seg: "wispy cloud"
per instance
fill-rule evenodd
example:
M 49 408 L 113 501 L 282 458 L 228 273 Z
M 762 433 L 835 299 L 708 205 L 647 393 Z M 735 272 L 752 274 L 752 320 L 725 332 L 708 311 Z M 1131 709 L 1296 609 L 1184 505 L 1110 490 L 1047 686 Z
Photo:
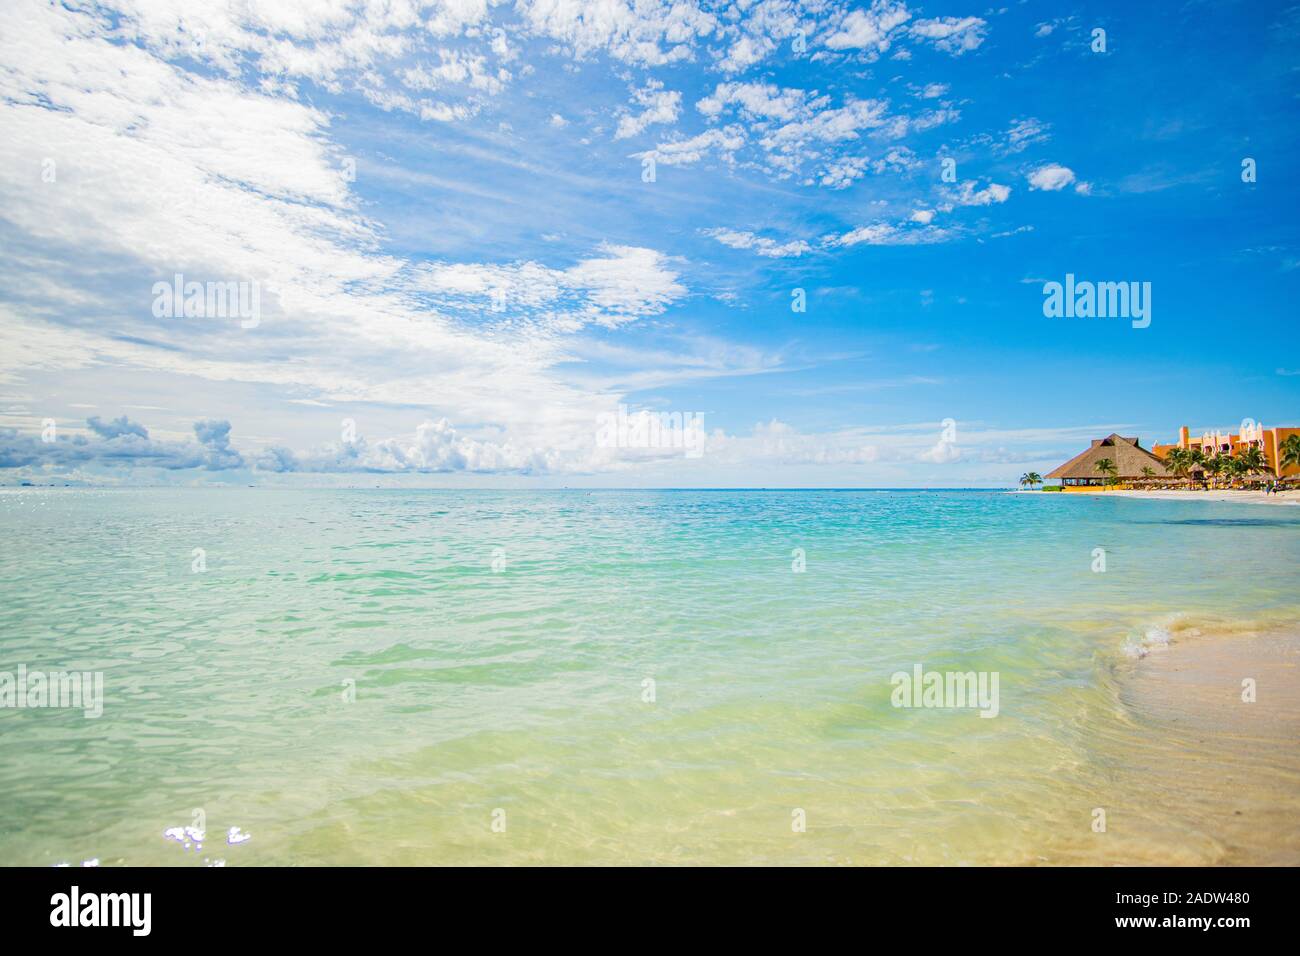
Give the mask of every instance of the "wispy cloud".
M 0 385 L 15 398 L 0 409 L 8 467 L 231 476 L 257 473 L 582 474 L 632 467 L 592 449 L 592 421 L 601 410 L 632 400 L 716 409 L 714 453 L 740 470 L 745 460 L 966 469 L 1003 453 L 963 441 L 959 456 L 922 428 L 902 451 L 856 423 L 863 409 L 820 399 L 913 386 L 928 402 L 961 401 L 944 389 L 996 364 L 999 344 L 1020 349 L 1020 278 L 1065 269 L 1056 259 L 1087 211 L 1138 207 L 1143 222 L 1179 222 L 1195 206 L 1202 226 L 1141 250 L 1153 273 L 1192 262 L 1209 283 L 1222 263 L 1203 233 L 1268 254 L 1229 257 L 1234 282 L 1285 283 L 1295 274 L 1292 236 L 1245 229 L 1249 198 L 1286 186 L 1275 178 L 1238 186 L 1233 147 L 1211 139 L 1227 110 L 1200 96 L 1195 115 L 1096 89 L 1097 111 L 1077 110 L 1081 23 L 1016 8 L 927 9 L 899 0 L 762 0 L 725 7 L 686 0 L 276 4 L 218 0 L 200 6 L 109 0 L 92 5 L 19 0 L 0 6 L 0 242 Z M 153 289 L 256 287 L 258 316 L 159 307 Z M 860 350 L 860 336 L 908 325 L 887 366 L 853 380 L 827 373 L 825 355 Z M 1119 276 L 1135 254 L 1131 234 L 1090 224 L 1107 265 Z M 1251 133 L 1251 153 L 1288 155 L 1286 124 L 1261 122 Z M 1048 327 L 1024 367 L 1032 370 L 1074 330 Z M 1122 152 L 1098 147 L 1120 122 L 1142 131 Z M 1011 420 L 1023 409 L 987 376 L 983 385 Z M 1277 88 L 1251 76 L 1241 81 L 1275 113 Z M 1120 90 L 1136 68 L 1117 57 L 1106 62 Z M 365 421 L 355 442 L 335 439 L 341 418 Z M 1142 69 L 1179 75 L 1173 60 L 1156 51 Z M 1060 216 L 1064 191 L 1096 198 Z M 845 427 L 806 432 L 793 423 L 838 421 Z M 1029 439 L 1007 438 L 1006 455 L 1028 453 Z M 781 375 L 825 374 L 808 388 Z M 907 345 L 913 340 L 945 344 L 937 355 Z M 41 441 L 45 420 L 58 420 L 58 438 Z M 1259 321 L 1284 328 L 1265 303 Z

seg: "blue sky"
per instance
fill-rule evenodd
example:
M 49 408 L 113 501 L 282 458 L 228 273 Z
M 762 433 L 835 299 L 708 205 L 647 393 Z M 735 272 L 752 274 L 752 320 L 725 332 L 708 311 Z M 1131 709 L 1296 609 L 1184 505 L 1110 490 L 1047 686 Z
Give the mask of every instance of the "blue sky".
M 0 11 L 0 243 L 0 482 L 336 483 L 519 486 L 1008 486 L 1025 470 L 1045 471 L 1111 430 L 1169 441 L 1179 426 L 1300 425 L 1296 142 L 1300 7 L 1283 3 L 1077 4 L 619 2 L 386 2 L 48 4 L 19 0 Z M 1151 320 L 1044 318 L 1043 285 L 1071 273 L 1081 280 L 1151 283 Z M 595 422 L 619 407 L 704 416 L 699 455 L 673 447 L 601 447 Z M 158 315 L 155 282 L 256 284 L 260 311 L 250 328 L 230 315 Z M 1244 159 L 1255 160 L 1256 182 L 1243 182 Z

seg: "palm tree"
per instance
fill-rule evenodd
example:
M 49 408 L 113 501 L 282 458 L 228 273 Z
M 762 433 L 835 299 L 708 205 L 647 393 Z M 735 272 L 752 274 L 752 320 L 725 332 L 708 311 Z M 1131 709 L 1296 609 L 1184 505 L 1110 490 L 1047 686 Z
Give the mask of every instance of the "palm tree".
M 1300 466 L 1300 434 L 1293 433 L 1282 443 L 1279 449 L 1279 471 L 1283 468 L 1291 466 Z
M 1261 449 L 1257 447 L 1250 447 L 1239 454 L 1236 459 L 1239 463 L 1244 474 L 1249 475 L 1259 473 L 1270 473 L 1271 469 Z
M 1165 458 L 1165 464 L 1170 473 L 1177 478 L 1183 478 L 1187 476 L 1190 470 L 1190 463 L 1188 459 L 1189 450 L 1180 447 L 1176 447 L 1169 450 Z
M 1156 473 L 1150 466 L 1144 466 L 1140 471 L 1141 476 L 1145 482 L 1149 482 L 1156 477 Z
M 1228 457 L 1223 463 L 1222 469 L 1230 484 L 1247 473 L 1248 468 L 1242 457 Z
M 1203 469 L 1211 477 L 1211 486 L 1213 487 L 1215 478 L 1224 471 L 1225 462 L 1231 460 L 1221 455 L 1216 455 L 1206 459 L 1202 465 Z
M 1180 458 L 1182 465 L 1181 477 L 1186 477 L 1191 481 L 1195 472 L 1199 470 L 1203 472 L 1207 458 L 1200 448 L 1183 449 Z
M 1097 461 L 1094 469 L 1102 475 L 1106 484 L 1111 484 L 1115 481 L 1114 476 L 1117 475 L 1118 470 L 1113 460 L 1108 458 L 1104 458 Z
M 1032 471 L 1022 475 L 1019 482 L 1021 487 L 1032 486 L 1043 483 L 1041 475 Z

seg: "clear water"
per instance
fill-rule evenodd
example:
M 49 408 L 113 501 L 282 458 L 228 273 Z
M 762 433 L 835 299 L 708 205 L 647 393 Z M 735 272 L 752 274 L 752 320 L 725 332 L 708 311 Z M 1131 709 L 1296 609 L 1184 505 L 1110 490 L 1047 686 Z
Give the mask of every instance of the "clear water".
M 1194 624 L 1270 627 L 1295 623 L 1300 605 L 1300 515 L 1288 508 L 996 492 L 460 491 L 204 489 L 27 490 L 0 495 L 0 670 L 102 670 L 106 695 L 100 719 L 61 709 L 0 709 L 0 864 L 38 866 L 96 858 L 106 864 L 785 863 L 1011 863 L 1097 860 L 1089 808 L 1126 799 L 1153 814 L 1177 794 L 1115 792 L 1144 729 L 1121 692 L 1144 645 Z M 998 672 L 1000 713 L 891 707 L 891 675 L 919 663 L 929 669 Z M 1106 859 L 1211 863 L 1223 847 L 1150 825 L 1111 841 Z M 188 825 L 201 808 L 208 832 L 202 849 L 164 838 L 167 828 Z M 194 548 L 205 549 L 206 572 L 193 572 Z M 793 572 L 794 548 L 805 550 L 806 572 Z M 1092 571 L 1097 547 L 1106 549 L 1106 572 Z M 252 839 L 227 846 L 232 825 Z

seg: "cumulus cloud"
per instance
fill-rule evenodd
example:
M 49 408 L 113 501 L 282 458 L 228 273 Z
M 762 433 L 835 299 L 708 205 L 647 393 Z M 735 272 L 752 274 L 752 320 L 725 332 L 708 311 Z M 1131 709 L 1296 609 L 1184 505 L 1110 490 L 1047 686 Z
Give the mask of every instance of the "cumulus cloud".
M 501 443 L 477 440 L 461 435 L 446 418 L 422 422 L 416 429 L 413 439 L 387 439 L 368 446 L 364 442 L 334 447 L 332 455 L 318 453 L 307 458 L 306 466 L 315 471 L 354 471 L 436 473 L 459 472 L 500 473 L 545 473 L 552 470 L 566 470 L 561 456 L 550 450 L 528 450 L 507 442 Z
M 250 69 L 263 92 L 296 95 L 298 82 L 310 81 L 333 93 L 353 88 L 384 109 L 396 108 L 430 119 L 464 118 L 475 113 L 485 98 L 499 93 L 511 77 L 501 64 L 513 57 L 502 33 L 486 29 L 489 12 L 487 0 L 466 0 L 425 5 L 423 9 L 407 4 L 328 4 L 305 7 L 288 4 L 250 4 L 237 0 L 209 0 L 201 10 L 174 3 L 136 3 L 131 0 L 103 0 L 97 6 L 113 20 L 114 33 L 169 61 L 191 59 L 232 78 Z M 424 54 L 438 61 L 411 67 L 395 81 L 417 91 L 457 87 L 461 102 L 451 104 L 405 95 L 391 88 L 380 67 Z M 68 20 L 73 36 L 89 33 L 85 21 Z M 446 46 L 454 39 L 465 46 L 455 49 Z
M 856 180 L 864 175 L 871 162 L 867 156 L 847 157 L 830 162 L 821 172 L 820 185 L 836 190 L 848 188 Z
M 148 433 L 144 426 L 131 421 L 124 415 L 116 419 L 105 423 L 97 416 L 93 416 L 87 419 L 87 426 L 97 435 L 105 439 L 111 439 L 120 437 L 124 435 L 134 435 L 144 439 L 148 439 Z
M 104 437 L 95 430 L 95 438 L 61 432 L 53 443 L 9 428 L 0 428 L 0 468 L 67 468 L 91 465 L 101 468 L 157 468 L 171 471 L 188 470 L 226 471 L 247 468 L 276 473 L 401 473 L 482 472 L 545 473 L 551 471 L 589 471 L 593 469 L 594 429 L 567 452 L 549 448 L 527 448 L 510 441 L 492 442 L 461 435 L 445 418 L 421 423 L 411 439 L 390 438 L 369 444 L 364 437 L 297 453 L 280 445 L 245 456 L 230 445 L 231 424 L 224 420 L 202 420 L 194 423 L 195 442 L 154 441 L 141 436 L 139 426 Z
M 459 434 L 445 418 L 421 423 L 412 439 L 389 438 L 369 445 L 364 438 L 298 453 L 279 445 L 246 457 L 230 445 L 231 424 L 224 420 L 202 420 L 193 424 L 197 443 L 148 440 L 135 430 L 120 431 L 108 438 L 63 434 L 54 442 L 43 442 L 38 436 L 21 434 L 16 429 L 0 429 L 0 468 L 95 465 L 100 467 L 157 468 L 169 470 L 199 469 L 221 471 L 250 467 L 274 473 L 447 472 L 504 472 L 541 473 L 551 470 L 588 470 L 591 449 L 565 456 L 548 449 L 526 449 L 509 442 L 480 441 Z
M 880 53 L 889 49 L 893 32 L 910 18 L 911 14 L 904 3 L 887 0 L 874 0 L 868 9 L 854 9 L 849 11 L 823 40 L 826 47 L 833 50 L 871 50 Z
M 675 122 L 680 114 L 681 92 L 664 90 L 661 82 L 650 80 L 644 87 L 633 91 L 634 100 L 643 109 L 638 113 L 630 113 L 621 117 L 615 133 L 615 139 L 623 139 L 637 135 L 653 124 L 666 124 Z
M 202 420 L 194 423 L 194 431 L 199 443 L 215 448 L 227 448 L 229 444 L 230 422 L 222 420 Z
M 1031 190 L 1058 191 L 1074 182 L 1076 177 L 1073 171 L 1067 167 L 1057 164 L 1048 164 L 1030 172 L 1027 177 Z
M 804 181 L 840 190 L 862 176 L 871 160 L 861 149 L 862 139 L 895 140 L 954 121 L 959 116 L 954 110 L 928 110 L 913 116 L 891 113 L 888 101 L 847 96 L 837 105 L 829 94 L 761 82 L 721 82 L 695 105 L 708 122 L 732 121 L 731 130 L 745 130 L 744 141 L 734 146 L 737 151 L 747 142 L 757 146 L 757 166 L 778 179 L 802 174 L 809 169 L 815 174 Z M 887 162 L 879 158 L 875 163 L 879 168 Z M 905 147 L 894 155 L 904 155 Z
M 107 467 L 145 467 L 169 470 L 199 469 L 222 470 L 243 467 L 243 457 L 229 446 L 230 423 L 222 421 L 204 421 L 194 424 L 198 443 L 166 441 L 148 438 L 147 429 L 123 416 L 106 424 L 94 416 L 86 421 L 91 436 L 59 430 L 52 441 L 43 441 L 40 435 L 26 434 L 10 428 L 0 428 L 0 468 L 25 468 L 50 466 L 65 469 L 91 464 Z
M 930 41 L 937 48 L 954 55 L 960 55 L 964 52 L 978 48 L 984 40 L 988 23 L 979 17 L 968 16 L 963 18 L 943 17 L 916 21 L 910 28 L 911 35 Z
M 828 97 L 812 98 L 803 90 L 778 87 L 774 84 L 754 82 L 729 82 L 718 84 L 711 94 L 700 99 L 696 105 L 698 110 L 710 119 L 716 119 L 731 107 L 749 121 L 764 120 L 790 121 L 830 102 Z
M 928 449 L 916 455 L 917 459 L 936 464 L 947 464 L 959 460 L 962 456 L 962 450 L 954 443 L 948 441 L 940 440 Z
M 272 446 L 253 458 L 254 466 L 259 470 L 278 473 L 285 473 L 298 471 L 300 467 L 297 457 L 291 449 L 283 446 Z
M 712 35 L 718 26 L 718 18 L 694 4 L 669 0 L 607 0 L 595 6 L 585 0 L 519 0 L 516 7 L 526 28 L 535 34 L 559 41 L 575 59 L 586 59 L 602 52 L 620 61 L 643 67 L 659 66 L 690 59 L 695 41 Z
M 352 182 L 371 173 L 342 154 L 331 138 L 331 116 L 282 90 L 273 95 L 129 43 L 110 41 L 104 21 L 64 7 L 33 5 L 21 14 L 13 4 L 0 9 L 0 94 L 6 137 L 0 137 L 0 188 L 6 235 L 29 252 L 0 268 L 0 378 L 100 368 L 142 370 L 215 392 L 237 381 L 332 403 L 365 402 L 426 408 L 433 418 L 491 423 L 534 448 L 565 440 L 605 395 L 553 370 L 570 359 L 561 338 L 591 326 L 611 328 L 664 312 L 687 295 L 671 259 L 655 249 L 615 244 L 559 253 L 556 261 L 410 261 L 390 252 L 383 226 L 363 212 Z M 256 282 L 262 290 L 262 323 L 254 330 L 220 319 L 157 319 L 146 296 L 153 282 L 183 273 L 187 279 Z M 86 440 L 107 439 L 100 453 L 157 458 L 166 468 L 183 461 L 202 468 L 234 466 L 235 444 L 212 425 L 178 451 L 107 417 Z M 29 173 L 56 156 L 58 178 L 33 190 Z M 269 454 L 268 467 L 293 469 L 294 456 Z M 404 176 L 395 163 L 380 173 Z M 504 289 L 501 312 L 492 296 Z
M 450 49 L 440 49 L 436 51 L 438 63 L 424 63 L 401 70 L 399 75 L 403 83 L 410 89 L 420 91 L 431 91 L 458 86 L 466 86 L 473 90 L 491 94 L 500 93 L 511 79 L 510 71 L 503 67 L 493 69 L 485 55 L 472 54 Z
M 116 471 L 127 475 L 141 469 L 209 471 L 238 470 L 284 475 L 425 475 L 448 474 L 582 475 L 622 471 L 648 463 L 674 461 L 677 468 L 689 463 L 681 448 L 613 449 L 598 447 L 599 419 L 587 419 L 563 446 L 464 434 L 443 417 L 424 421 L 410 434 L 369 442 L 364 436 L 297 452 L 279 445 L 241 455 L 228 445 L 230 430 L 226 421 L 197 422 L 195 431 L 206 443 L 147 440 L 132 432 L 108 439 L 93 436 L 61 434 L 56 442 L 42 442 L 38 436 L 0 427 L 0 469 L 17 468 L 36 476 L 64 471 L 91 478 Z M 942 425 L 930 422 L 807 432 L 776 419 L 759 422 L 746 432 L 729 433 L 717 427 L 704 435 L 700 464 L 711 466 L 802 465 L 861 467 L 873 475 L 915 479 L 917 463 L 945 466 L 957 462 L 1005 464 L 1057 460 L 1089 436 L 1132 428 L 1118 423 L 1091 424 L 1073 428 L 1007 430 L 963 422 L 962 444 L 934 439 Z M 911 378 L 905 381 L 831 386 L 829 390 L 938 384 L 933 380 Z M 215 458 L 214 451 L 223 449 L 226 456 Z
M 977 189 L 975 181 L 964 181 L 956 191 L 951 191 L 946 195 L 955 204 L 965 206 L 982 206 L 1004 203 L 1012 192 L 1009 186 L 994 183 L 989 183 L 984 189 Z
M 570 287 L 582 290 L 587 299 L 586 314 L 599 324 L 610 326 L 642 316 L 662 313 L 671 303 L 685 294 L 685 288 L 678 283 L 676 274 L 667 267 L 667 258 L 655 250 L 630 246 L 605 245 L 601 247 L 605 255 L 586 259 L 563 272 L 565 281 Z
M 738 78 L 803 30 L 812 52 L 860 61 L 899 44 L 920 42 L 956 53 L 977 47 L 978 25 L 915 20 L 904 3 L 818 4 L 760 0 L 720 13 L 683 0 L 558 0 L 289 4 L 217 0 L 199 6 L 105 0 L 97 5 L 14 3 L 0 8 L 0 105 L 7 136 L 0 138 L 0 200 L 6 245 L 23 255 L 0 267 L 0 378 L 152 375 L 200 394 L 297 396 L 294 415 L 351 403 L 419 410 L 427 421 L 412 435 L 303 451 L 228 407 L 194 424 L 193 437 L 161 441 L 126 416 L 87 420 L 86 431 L 48 444 L 13 430 L 0 434 L 0 463 L 121 465 L 224 470 L 540 471 L 605 467 L 589 450 L 591 409 L 612 399 L 608 382 L 574 375 L 576 344 L 669 312 L 688 299 L 684 250 L 547 223 L 564 241 L 542 249 L 509 245 L 495 223 L 452 212 L 433 219 L 375 196 L 424 196 L 422 189 L 484 153 L 540 178 L 536 152 L 511 150 L 548 121 L 557 132 L 570 123 L 540 98 L 516 134 L 499 116 L 472 118 L 523 91 L 524 52 L 570 57 L 573 71 L 694 63 L 710 75 L 699 100 L 696 133 L 664 130 L 682 118 L 681 95 L 652 80 L 638 88 L 612 135 L 627 139 L 657 128 L 663 141 L 636 156 L 674 167 L 713 157 L 736 168 L 832 189 L 846 189 L 867 174 L 913 170 L 919 161 L 902 139 L 956 121 L 939 83 L 897 106 L 832 87 L 830 93 Z M 919 209 L 908 223 L 873 222 L 812 241 L 721 228 L 707 232 L 717 242 L 775 260 L 837 247 L 942 243 L 961 233 L 933 225 L 934 211 Z M 187 279 L 258 283 L 262 291 L 262 325 L 151 316 L 143 289 L 183 272 Z M 438 131 L 436 163 L 407 162 L 400 146 L 420 136 L 419 120 L 473 124 L 467 131 Z M 487 178 L 462 177 L 484 211 L 527 199 Z M 57 157 L 58 179 L 32 188 L 45 157 Z M 733 374 L 727 365 L 701 361 L 682 374 Z M 242 441 L 226 416 L 276 443 Z M 553 103 L 584 126 L 600 113 Z M 413 243 L 409 220 L 439 224 Z M 392 140 L 368 136 L 379 122 L 398 131 Z
M 230 447 L 230 437 L 231 425 L 228 420 L 199 420 L 193 426 L 197 441 L 207 449 L 205 467 L 214 470 L 219 470 L 242 467 L 244 463 L 243 457 Z
M 711 152 L 717 152 L 725 161 L 731 161 L 736 151 L 742 148 L 746 142 L 743 130 L 735 125 L 717 129 L 710 129 L 693 137 L 669 140 L 658 144 L 653 149 L 633 154 L 633 158 L 643 159 L 650 158 L 661 164 L 669 166 L 690 165 L 698 162 Z

